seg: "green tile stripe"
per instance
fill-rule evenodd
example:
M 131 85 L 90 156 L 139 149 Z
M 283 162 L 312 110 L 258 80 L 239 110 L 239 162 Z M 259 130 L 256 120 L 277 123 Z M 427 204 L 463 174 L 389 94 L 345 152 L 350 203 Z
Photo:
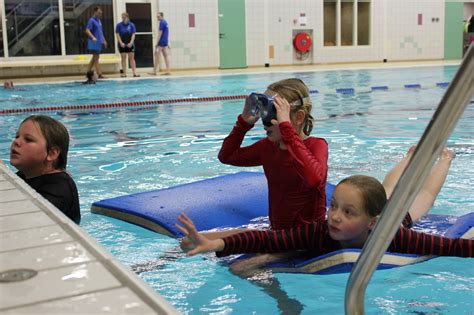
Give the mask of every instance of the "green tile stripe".
M 464 2 L 453 2 L 449 0 L 445 0 L 445 18 L 444 51 L 444 59 L 462 59 L 463 34 L 463 10 Z

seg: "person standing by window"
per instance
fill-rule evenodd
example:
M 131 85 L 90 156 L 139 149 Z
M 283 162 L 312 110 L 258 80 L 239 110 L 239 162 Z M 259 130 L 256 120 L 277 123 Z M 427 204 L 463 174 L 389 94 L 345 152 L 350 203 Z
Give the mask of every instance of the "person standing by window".
M 116 35 L 118 44 L 118 48 L 121 56 L 122 71 L 121 77 L 126 77 L 127 75 L 128 64 L 127 63 L 127 54 L 132 71 L 134 77 L 140 77 L 136 73 L 136 63 L 134 58 L 135 46 L 135 38 L 136 28 L 134 24 L 130 21 L 128 12 L 124 12 L 122 15 L 122 21 L 116 25 Z
M 102 16 L 102 11 L 100 7 L 96 6 L 93 10 L 93 16 L 89 20 L 85 31 L 88 37 L 88 50 L 92 53 L 92 57 L 87 68 L 87 72 L 91 71 L 93 67 L 98 74 L 98 78 L 104 78 L 101 70 L 99 64 L 99 60 L 102 47 L 107 48 L 107 41 L 103 35 L 102 24 L 100 19 Z
M 170 70 L 169 59 L 168 55 L 170 47 L 168 39 L 169 29 L 167 21 L 164 18 L 163 12 L 159 12 L 157 16 L 159 21 L 158 38 L 158 42 L 155 48 L 155 60 L 154 69 L 152 75 L 156 75 L 160 67 L 160 54 L 162 54 L 165 62 L 166 69 L 164 75 L 171 75 Z

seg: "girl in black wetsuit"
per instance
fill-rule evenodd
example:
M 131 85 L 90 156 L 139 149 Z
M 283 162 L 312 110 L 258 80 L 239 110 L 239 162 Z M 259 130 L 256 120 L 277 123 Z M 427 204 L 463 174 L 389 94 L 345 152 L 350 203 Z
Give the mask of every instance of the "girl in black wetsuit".
M 36 191 L 60 210 L 68 217 L 79 225 L 81 218 L 77 188 L 74 181 L 66 171 L 68 149 L 69 147 L 69 135 L 67 130 L 63 124 L 47 116 L 30 116 L 22 122 L 11 145 L 10 158 L 10 163 L 19 170 L 16 174 Z

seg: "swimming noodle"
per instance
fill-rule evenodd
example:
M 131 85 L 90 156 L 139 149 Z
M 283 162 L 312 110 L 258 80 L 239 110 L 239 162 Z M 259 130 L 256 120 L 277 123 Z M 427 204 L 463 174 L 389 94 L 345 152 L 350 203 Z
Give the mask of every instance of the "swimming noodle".
M 143 192 L 94 202 L 91 209 L 93 213 L 101 214 L 129 222 L 172 237 L 181 237 L 181 233 L 175 226 L 179 214 L 184 211 L 194 222 L 198 230 L 202 231 L 214 229 L 221 229 L 244 226 L 251 223 L 253 219 L 268 216 L 268 194 L 266 178 L 263 173 L 247 172 L 240 172 L 158 190 Z M 360 253 L 360 249 L 344 249 L 316 257 L 302 256 L 271 263 L 266 266 L 277 272 L 324 274 L 347 272 L 351 270 Z M 473 237 L 474 212 L 458 218 L 444 215 L 430 215 L 420 221 L 415 228 L 432 233 L 443 234 L 449 237 L 460 237 L 467 232 L 472 234 L 467 237 Z M 383 257 L 377 269 L 386 269 L 416 263 L 433 258 L 433 256 L 422 256 L 411 254 L 387 253 Z M 328 204 L 335 186 L 328 183 L 326 187 L 327 203 Z M 236 260 L 246 259 L 249 255 L 243 255 Z M 230 264 L 234 263 L 236 259 L 227 259 Z

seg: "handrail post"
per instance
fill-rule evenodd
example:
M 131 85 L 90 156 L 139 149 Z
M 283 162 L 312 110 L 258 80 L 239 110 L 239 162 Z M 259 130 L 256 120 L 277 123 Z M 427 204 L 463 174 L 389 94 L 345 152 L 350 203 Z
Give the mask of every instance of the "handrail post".
M 350 275 L 346 289 L 345 300 L 345 314 L 364 314 L 364 298 L 367 285 L 373 273 L 377 267 L 417 194 L 428 175 L 434 162 L 469 102 L 474 95 L 474 45 L 472 42 L 454 78 L 449 86 L 422 137 L 409 163 L 400 178 L 376 225 L 365 244 L 361 253 Z

